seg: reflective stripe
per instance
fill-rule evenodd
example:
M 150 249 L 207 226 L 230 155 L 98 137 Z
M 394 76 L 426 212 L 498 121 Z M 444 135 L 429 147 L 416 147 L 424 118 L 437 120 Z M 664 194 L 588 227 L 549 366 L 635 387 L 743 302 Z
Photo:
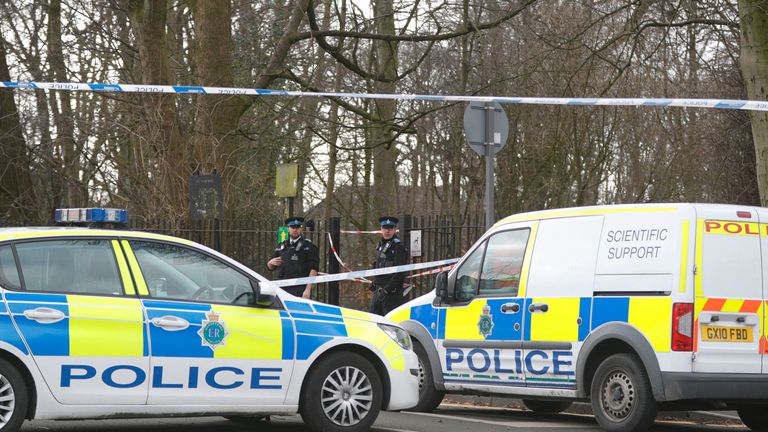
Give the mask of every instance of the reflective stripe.
M 537 233 L 539 222 L 536 221 L 531 224 L 531 229 L 524 257 L 524 266 L 521 272 L 518 290 L 518 297 L 522 298 L 526 296 L 526 292 L 527 282 L 531 264 L 531 259 Z
M 679 276 L 680 280 L 679 287 L 679 292 L 684 293 L 687 288 L 687 271 L 688 259 L 689 237 L 689 220 L 684 220 L 682 226 L 682 234 L 681 257 Z
M 532 313 L 525 309 L 526 317 L 531 317 L 525 325 L 531 326 L 530 341 L 566 341 L 571 342 L 578 341 L 579 337 L 579 327 L 577 320 L 579 317 L 581 298 L 577 297 L 571 298 L 533 298 L 530 303 L 545 303 L 550 307 L 546 313 Z
M 402 308 L 387 316 L 389 319 L 397 323 L 400 323 L 407 320 L 411 319 L 411 308 Z M 428 325 L 426 329 L 429 329 Z
M 346 309 L 341 309 L 347 333 L 349 337 L 367 341 L 379 350 L 387 360 L 392 368 L 399 371 L 405 371 L 405 362 L 403 349 L 377 326 L 375 323 L 371 323 L 367 314 L 363 312 Z
M 118 241 L 113 239 L 112 241 L 113 250 L 117 259 L 117 261 L 122 280 L 125 293 L 129 295 L 135 295 L 136 291 L 131 277 L 130 272 L 123 253 Z
M 9 234 L 0 234 L 0 241 L 9 240 L 46 237 L 58 238 L 62 237 L 83 236 L 93 237 L 108 236 L 113 237 L 117 236 L 135 238 L 144 238 L 160 240 L 190 245 L 195 245 L 195 243 L 185 239 L 158 234 L 141 232 L 100 230 L 96 229 L 49 229 L 51 230 L 30 231 L 20 232 Z
M 695 254 L 695 263 L 696 267 L 695 280 L 695 297 L 703 297 L 702 279 L 703 267 L 702 240 L 703 242 L 703 229 L 704 219 L 697 219 Z
M 650 342 L 656 352 L 669 352 L 671 344 L 672 297 L 631 297 L 629 303 L 628 322 L 639 330 Z
M 136 283 L 139 295 L 149 296 L 148 289 L 139 265 L 128 241 L 122 240 L 122 245 Z
M 68 295 L 69 317 L 69 356 L 76 356 L 114 357 L 118 356 L 129 357 L 142 357 L 144 353 L 144 327 L 142 310 L 138 299 L 72 295 Z
M 598 215 L 620 213 L 634 213 L 657 212 L 672 212 L 677 210 L 677 208 L 671 207 L 648 208 L 644 207 L 642 208 L 609 208 L 582 210 L 559 211 L 536 213 L 528 213 L 517 215 L 513 215 L 503 219 L 495 224 L 494 227 L 513 222 L 533 220 L 538 220 L 554 218 L 575 216 Z
M 286 336 L 292 340 L 293 334 L 283 335 L 283 324 L 278 310 L 253 308 L 240 306 L 212 305 L 214 311 L 221 314 L 220 320 L 226 323 L 226 327 L 229 332 L 224 344 L 215 348 L 213 358 L 230 359 L 242 359 L 279 360 L 283 358 L 283 340 Z
M 484 340 L 484 338 L 480 333 L 477 325 L 483 308 L 487 303 L 486 298 L 480 298 L 472 301 L 469 305 L 462 307 L 449 308 L 445 310 L 446 315 L 445 318 L 445 339 L 474 340 Z

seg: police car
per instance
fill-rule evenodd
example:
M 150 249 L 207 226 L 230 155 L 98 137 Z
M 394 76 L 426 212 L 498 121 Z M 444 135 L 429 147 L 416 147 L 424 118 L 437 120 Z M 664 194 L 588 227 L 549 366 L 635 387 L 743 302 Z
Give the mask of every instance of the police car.
M 72 227 L 0 229 L 0 432 L 18 431 L 24 419 L 67 419 L 220 415 L 240 421 L 270 414 L 299 412 L 311 428 L 320 431 L 364 431 L 373 423 L 381 409 L 398 410 L 414 406 L 418 398 L 417 361 L 408 333 L 388 320 L 370 314 L 296 298 L 271 285 L 265 278 L 218 252 L 184 239 L 139 232 Z M 57 220 L 73 222 L 123 222 L 127 216 L 122 210 L 72 209 L 57 212 Z
M 518 214 L 500 221 L 477 242 L 449 273 L 438 274 L 435 291 L 412 301 L 387 315 L 410 333 L 420 361 L 421 393 L 415 410 L 428 411 L 436 407 L 446 392 L 500 394 L 520 397 L 533 412 L 550 413 L 565 410 L 573 400 L 590 399 L 596 419 L 604 429 L 614 431 L 647 430 L 659 410 L 673 407 L 704 408 L 727 405 L 753 430 L 768 430 L 768 335 L 765 305 L 768 300 L 768 209 L 728 205 L 666 204 L 587 207 Z

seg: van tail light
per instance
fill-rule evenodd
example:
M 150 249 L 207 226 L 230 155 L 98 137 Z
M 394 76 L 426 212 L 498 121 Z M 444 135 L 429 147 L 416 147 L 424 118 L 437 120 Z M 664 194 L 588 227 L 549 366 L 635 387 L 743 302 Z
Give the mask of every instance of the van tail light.
M 693 351 L 693 303 L 675 303 L 673 306 L 672 329 L 672 334 L 671 349 L 674 351 Z

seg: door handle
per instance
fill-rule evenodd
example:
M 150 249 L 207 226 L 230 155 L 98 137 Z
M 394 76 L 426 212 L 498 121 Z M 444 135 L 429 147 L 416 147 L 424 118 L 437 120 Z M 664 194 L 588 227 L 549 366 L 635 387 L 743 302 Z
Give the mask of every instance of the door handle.
M 501 312 L 507 314 L 514 314 L 520 311 L 520 305 L 517 303 L 506 303 L 501 306 Z
M 547 312 L 549 308 L 548 304 L 544 303 L 534 303 L 529 305 L 528 310 L 532 313 L 543 313 Z
M 66 315 L 62 311 L 54 309 L 41 307 L 41 308 L 32 309 L 23 311 L 23 315 L 28 319 L 36 321 L 42 324 L 50 324 L 58 322 L 64 319 Z
M 182 318 L 174 316 L 164 316 L 160 317 L 151 319 L 151 323 L 156 326 L 168 331 L 178 331 L 183 330 L 189 327 L 189 322 Z

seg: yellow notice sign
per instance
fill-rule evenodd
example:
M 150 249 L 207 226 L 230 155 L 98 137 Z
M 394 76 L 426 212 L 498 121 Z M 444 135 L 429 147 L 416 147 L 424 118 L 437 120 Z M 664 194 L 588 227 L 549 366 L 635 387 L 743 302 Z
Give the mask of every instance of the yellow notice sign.
M 279 197 L 295 197 L 297 194 L 298 172 L 298 163 L 290 163 L 286 164 L 276 164 L 276 195 Z

